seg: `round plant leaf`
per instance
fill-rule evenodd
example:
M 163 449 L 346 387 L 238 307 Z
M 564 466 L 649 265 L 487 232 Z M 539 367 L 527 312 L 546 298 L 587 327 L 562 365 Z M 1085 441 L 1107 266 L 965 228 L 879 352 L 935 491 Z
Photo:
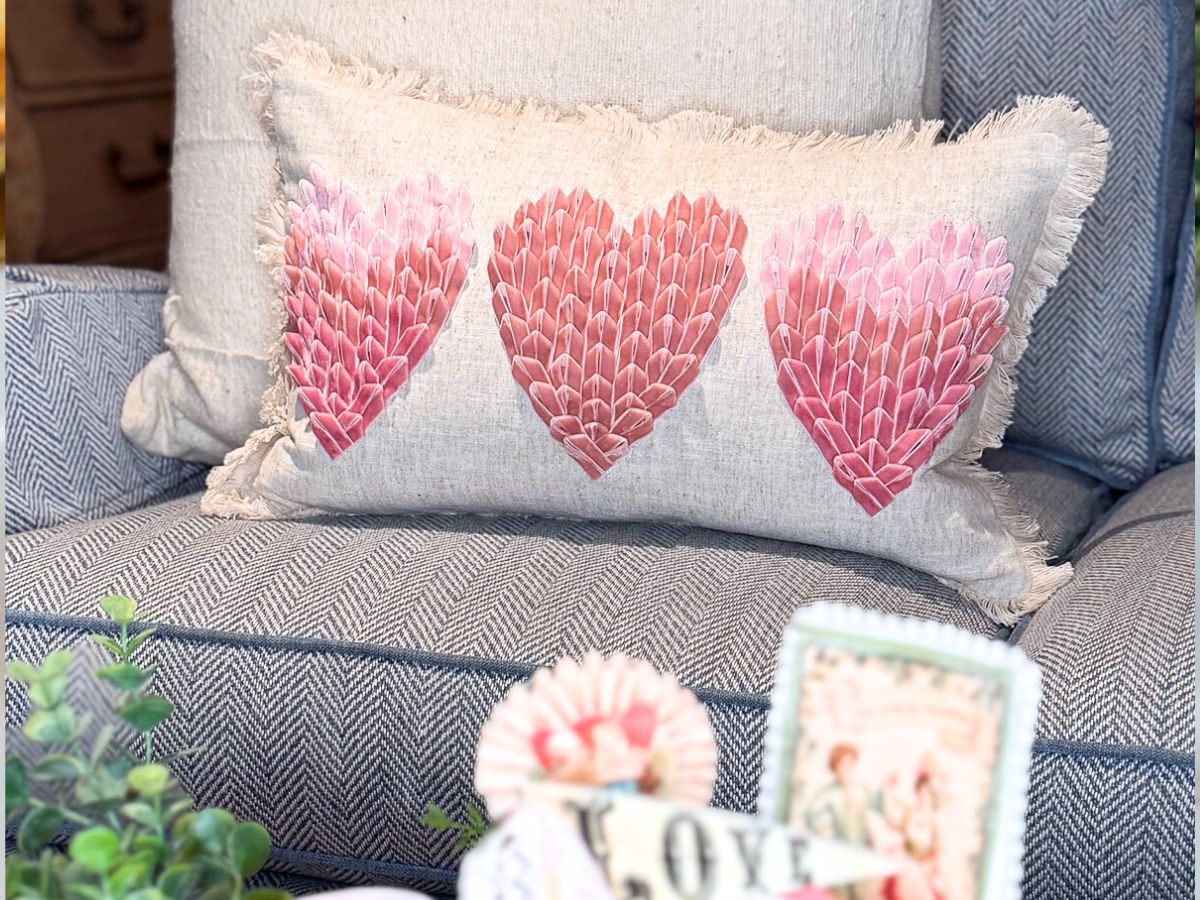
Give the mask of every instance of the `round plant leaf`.
M 122 719 L 138 731 L 150 731 L 171 715 L 174 710 L 174 705 L 162 696 L 148 695 L 128 701 L 119 708 L 118 712 Z
M 185 897 L 190 895 L 200 880 L 202 872 L 199 866 L 187 864 L 176 864 L 168 867 L 159 878 L 158 887 L 163 894 L 170 897 Z
M 120 813 L 127 818 L 139 824 L 153 828 L 157 823 L 159 818 L 152 806 L 144 802 L 131 802 L 122 805 L 119 809 Z
M 24 734 L 32 740 L 41 743 L 63 743 L 71 740 L 74 735 L 75 725 L 74 711 L 68 706 L 61 705 L 50 709 L 37 710 L 30 715 L 23 727 Z
M 125 897 L 132 893 L 136 890 L 146 886 L 153 872 L 153 864 L 151 860 L 144 858 L 134 858 L 122 862 L 112 873 L 109 880 L 110 889 L 115 897 Z
M 56 806 L 42 806 L 34 809 L 23 819 L 18 830 L 18 849 L 27 856 L 34 856 L 57 834 L 63 822 L 62 812 Z
M 95 826 L 82 830 L 74 835 L 68 845 L 68 852 L 71 858 L 89 871 L 103 875 L 110 871 L 121 858 L 120 841 L 118 835 L 108 827 Z
M 88 636 L 90 640 L 109 651 L 115 657 L 120 658 L 123 654 L 122 648 L 114 641 L 105 635 L 99 634 L 92 634 Z
M 263 826 L 255 822 L 242 822 L 235 827 L 229 836 L 229 851 L 236 867 L 243 877 L 247 878 L 257 873 L 266 862 L 270 854 L 271 844 L 268 833 Z
M 161 794 L 168 786 L 170 779 L 170 774 L 166 767 L 161 765 L 151 763 L 136 766 L 129 771 L 127 778 L 129 785 L 139 794 L 152 797 Z
M 83 761 L 67 754 L 54 753 L 45 755 L 34 767 L 32 774 L 35 779 L 42 780 L 64 780 L 77 778 L 87 770 Z
M 236 821 L 231 814 L 222 809 L 209 808 L 196 813 L 190 824 L 189 833 L 209 854 L 220 855 L 224 853 L 226 838 L 234 829 Z
M 66 691 L 67 679 L 65 673 L 36 678 L 29 686 L 29 699 L 35 706 L 46 708 L 55 706 L 63 700 Z
M 291 895 L 285 891 L 275 888 L 266 887 L 253 890 L 249 892 L 245 895 L 246 900 L 291 900 Z
M 130 663 L 117 663 L 96 669 L 96 674 L 125 692 L 132 693 L 140 689 L 153 673 Z
M 28 784 L 25 767 L 19 758 L 8 756 L 6 760 L 5 785 L 5 800 L 6 818 L 13 811 L 23 806 L 28 801 Z
M 113 595 L 101 599 L 99 603 L 103 611 L 115 622 L 119 624 L 127 624 L 132 621 L 137 609 L 137 604 L 133 599 L 119 595 Z
M 21 683 L 31 683 L 36 677 L 36 669 L 30 664 L 22 660 L 13 660 L 6 663 L 7 674 L 10 679 Z
M 39 677 L 48 677 L 65 674 L 74 658 L 73 652 L 69 650 L 60 650 L 47 655 L 39 668 Z

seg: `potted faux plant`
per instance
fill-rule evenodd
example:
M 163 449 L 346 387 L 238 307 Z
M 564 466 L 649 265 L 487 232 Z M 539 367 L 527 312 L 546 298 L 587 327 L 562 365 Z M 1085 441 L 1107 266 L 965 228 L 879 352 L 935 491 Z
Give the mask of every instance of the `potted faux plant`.
M 153 900 L 182 897 L 283 900 L 291 895 L 272 888 L 248 889 L 246 880 L 261 870 L 272 848 L 266 828 L 216 808 L 197 809 L 172 776 L 169 764 L 183 754 L 159 755 L 154 742 L 155 731 L 175 710 L 169 699 L 147 691 L 155 670 L 135 663 L 134 656 L 155 631 L 151 628 L 130 634 L 137 607 L 131 598 L 110 595 L 99 603 L 117 632 L 89 636 L 113 658 L 93 671 L 100 683 L 115 689 L 111 723 L 80 710 L 68 700 L 68 680 L 79 673 L 75 651 L 52 652 L 37 666 L 19 660 L 8 663 L 8 677 L 27 686 L 29 711 L 20 734 L 10 737 L 24 752 L 6 757 L 6 823 L 16 848 L 6 858 L 6 897 L 87 900 Z

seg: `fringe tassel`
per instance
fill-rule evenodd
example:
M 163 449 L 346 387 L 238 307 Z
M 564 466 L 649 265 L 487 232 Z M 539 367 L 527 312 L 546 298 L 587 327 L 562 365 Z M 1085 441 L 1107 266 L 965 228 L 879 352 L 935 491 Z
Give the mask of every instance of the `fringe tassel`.
M 1018 99 L 1016 110 L 990 114 L 956 140 L 958 144 L 969 145 L 1000 137 L 1046 132 L 1055 134 L 1069 146 L 1065 174 L 1051 199 L 1043 228 L 1028 268 L 1010 300 L 1009 334 L 994 351 L 994 369 L 983 391 L 978 429 L 960 452 L 943 464 L 943 470 L 974 483 L 990 500 L 1003 525 L 1016 542 L 1028 573 L 1029 585 L 1026 595 L 1005 601 L 983 595 L 960 583 L 951 584 L 997 621 L 1011 626 L 1022 616 L 1037 609 L 1072 577 L 1070 563 L 1049 566 L 1049 551 L 1036 522 L 1017 508 L 1001 475 L 986 470 L 978 461 L 985 448 L 998 447 L 1011 420 L 1015 390 L 1014 367 L 1027 345 L 1031 319 L 1061 275 L 1083 224 L 1082 217 L 1104 180 L 1109 144 L 1108 131 L 1074 100 L 1061 96 Z

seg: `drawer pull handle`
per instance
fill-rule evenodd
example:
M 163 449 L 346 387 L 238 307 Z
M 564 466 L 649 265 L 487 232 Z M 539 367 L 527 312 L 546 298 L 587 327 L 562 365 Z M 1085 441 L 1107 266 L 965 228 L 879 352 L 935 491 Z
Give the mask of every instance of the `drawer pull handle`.
M 123 20 L 121 25 L 115 28 L 104 29 L 97 21 L 97 5 L 95 0 L 74 0 L 74 17 L 77 25 L 89 32 L 99 41 L 113 45 L 125 45 L 137 42 L 144 37 L 146 30 L 146 11 L 143 0 L 120 0 L 119 9 Z
M 151 188 L 168 180 L 171 157 L 171 143 L 157 136 L 153 141 L 152 153 L 155 164 L 154 168 L 145 168 L 140 171 L 129 165 L 127 151 L 116 144 L 109 144 L 106 149 L 108 167 L 118 184 L 127 189 L 140 190 Z

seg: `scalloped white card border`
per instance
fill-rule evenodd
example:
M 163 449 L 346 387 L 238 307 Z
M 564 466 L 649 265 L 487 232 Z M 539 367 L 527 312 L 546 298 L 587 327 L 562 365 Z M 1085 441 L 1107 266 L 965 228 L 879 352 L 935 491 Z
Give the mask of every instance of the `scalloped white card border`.
M 798 736 L 798 711 L 804 688 L 802 655 L 809 646 L 827 645 L 916 662 L 957 672 L 985 674 L 1000 680 L 1006 688 L 999 743 L 986 820 L 977 900 L 1020 900 L 1024 829 L 1030 761 L 1040 697 L 1040 670 L 1019 648 L 936 622 L 887 615 L 854 606 L 824 603 L 797 610 L 783 635 L 768 721 L 757 814 L 778 822 L 787 822 L 790 762 Z

